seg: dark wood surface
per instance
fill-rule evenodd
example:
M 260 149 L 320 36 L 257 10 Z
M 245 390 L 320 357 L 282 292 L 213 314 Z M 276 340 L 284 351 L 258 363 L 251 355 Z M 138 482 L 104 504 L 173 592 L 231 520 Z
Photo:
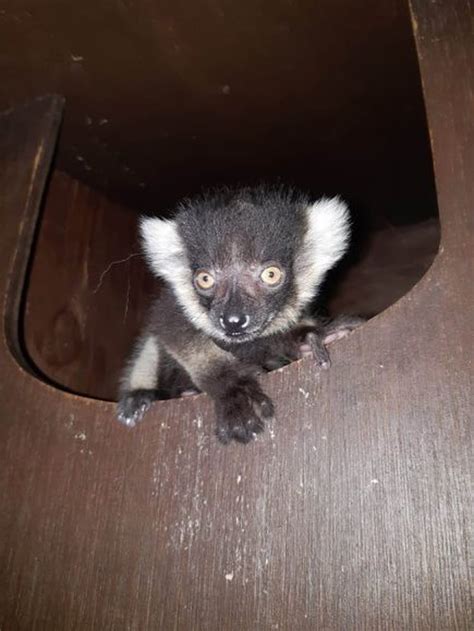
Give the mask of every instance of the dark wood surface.
M 156 285 L 145 268 L 136 235 L 137 215 L 63 173 L 55 171 L 49 184 L 31 268 L 24 321 L 25 346 L 32 361 L 51 381 L 74 392 L 113 401 L 116 397 L 120 374 L 138 331 Z
M 165 212 L 172 202 L 211 184 L 279 177 L 309 189 L 314 194 L 344 193 L 376 218 L 409 219 L 414 213 L 423 219 L 436 212 L 428 136 L 407 0 L 258 0 L 176 0 L 83 0 L 74 3 L 61 0 L 2 0 L 0 12 L 0 110 L 47 91 L 66 95 L 67 105 L 57 161 L 61 169 L 134 208 Z
M 205 396 L 157 404 L 146 423 L 131 431 L 114 423 L 112 405 L 59 392 L 18 366 L 14 327 L 4 328 L 0 349 L 0 478 L 0 629 L 7 631 L 19 629 L 131 629 L 228 630 L 469 629 L 471 621 L 467 529 L 469 500 L 470 430 L 472 416 L 473 228 L 472 75 L 467 59 L 472 46 L 466 28 L 470 16 L 468 2 L 432 4 L 413 2 L 414 22 L 431 134 L 442 228 L 441 252 L 427 274 L 407 296 L 332 349 L 333 368 L 320 375 L 307 360 L 264 378 L 264 387 L 276 400 L 278 419 L 253 445 L 221 447 L 213 438 L 210 403 Z M 2 145 L 1 196 L 0 294 L 12 306 L 28 251 L 22 227 L 35 212 L 48 158 L 37 147 L 50 146 L 55 137 L 49 121 L 57 116 L 57 103 L 42 102 L 2 119 Z

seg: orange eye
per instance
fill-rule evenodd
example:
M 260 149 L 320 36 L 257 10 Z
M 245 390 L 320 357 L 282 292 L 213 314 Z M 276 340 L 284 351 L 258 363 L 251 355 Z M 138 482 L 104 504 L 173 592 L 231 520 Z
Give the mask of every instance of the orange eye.
M 265 268 L 260 275 L 261 280 L 266 284 L 270 286 L 274 286 L 278 284 L 281 280 L 283 276 L 282 270 L 276 266 L 270 266 Z
M 205 271 L 201 271 L 196 274 L 194 278 L 195 283 L 198 288 L 205 290 L 211 289 L 215 283 L 215 279 L 210 273 Z

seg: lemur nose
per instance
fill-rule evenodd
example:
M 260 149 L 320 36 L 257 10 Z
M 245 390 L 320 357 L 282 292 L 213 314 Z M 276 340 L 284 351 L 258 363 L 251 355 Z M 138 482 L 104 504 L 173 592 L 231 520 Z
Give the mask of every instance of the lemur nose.
M 232 334 L 238 334 L 243 332 L 247 327 L 250 321 L 249 315 L 238 313 L 230 313 L 224 313 L 220 318 L 220 322 L 221 326 L 227 333 Z

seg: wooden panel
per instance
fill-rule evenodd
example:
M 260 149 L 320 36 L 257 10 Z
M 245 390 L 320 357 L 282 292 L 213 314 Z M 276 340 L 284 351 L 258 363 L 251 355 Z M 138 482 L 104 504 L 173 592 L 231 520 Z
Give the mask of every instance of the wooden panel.
M 371 316 L 380 313 L 406 294 L 428 270 L 438 252 L 440 236 L 439 222 L 435 218 L 427 221 L 367 233 L 367 243 L 360 249 L 354 248 L 354 255 L 347 258 L 342 267 L 335 271 L 327 288 L 327 301 L 330 312 L 336 314 L 345 313 Z
M 18 362 L 24 366 L 28 364 L 22 343 L 22 337 L 19 329 L 21 320 L 21 304 L 24 297 L 24 288 L 27 268 L 31 258 L 31 254 L 43 190 L 56 144 L 57 132 L 61 120 L 63 100 L 58 96 L 37 100 L 31 109 L 39 116 L 35 135 L 29 140 L 28 135 L 32 122 L 32 115 L 29 107 L 20 110 L 14 118 L 14 124 L 10 124 L 11 112 L 5 112 L 2 117 L 2 128 L 3 134 L 0 140 L 0 171 L 2 178 L 1 196 L 0 198 L 2 217 L 9 211 L 22 211 L 13 227 L 6 221 L 2 223 L 2 237 L 5 244 L 2 250 L 0 264 L 8 282 L 4 289 L 4 304 L 3 315 L 6 342 Z
M 146 310 L 153 284 L 144 267 L 136 237 L 137 215 L 122 206 L 110 202 L 106 198 L 62 173 L 54 172 L 50 183 L 36 246 L 27 298 L 24 331 L 26 347 L 31 358 L 40 371 L 52 381 L 75 392 L 113 400 L 116 395 L 120 373 Z
M 280 177 L 317 193 L 344 193 L 378 217 L 385 215 L 396 222 L 416 215 L 424 219 L 437 211 L 421 90 L 406 0 L 365 0 L 361 2 L 342 0 L 192 0 L 153 0 L 83 0 L 69 3 L 62 0 L 3 0 L 0 17 L 0 110 L 47 91 L 64 94 L 68 103 L 58 157 L 60 168 L 135 208 L 166 210 L 171 202 L 215 182 L 250 181 L 264 177 Z
M 157 404 L 146 423 L 131 431 L 114 423 L 112 405 L 60 393 L 27 374 L 15 363 L 2 338 L 0 349 L 0 456 L 2 464 L 0 534 L 0 629 L 117 629 L 240 630 L 244 629 L 425 630 L 470 629 L 471 618 L 466 526 L 469 501 L 469 432 L 472 416 L 472 256 L 474 237 L 472 210 L 474 166 L 470 96 L 473 86 L 467 60 L 471 44 L 464 29 L 470 18 L 468 2 L 431 4 L 414 2 L 414 19 L 432 138 L 443 232 L 441 253 L 428 273 L 410 294 L 333 349 L 333 369 L 320 375 L 308 361 L 299 362 L 262 380 L 275 400 L 279 418 L 254 445 L 221 447 L 213 438 L 211 405 L 205 396 Z M 18 192 L 2 201 L 2 247 L 0 251 L 0 293 L 3 297 L 28 195 L 31 185 L 31 142 L 41 143 L 42 110 L 31 109 L 29 130 L 9 118 L 8 127 L 25 162 L 2 186 Z

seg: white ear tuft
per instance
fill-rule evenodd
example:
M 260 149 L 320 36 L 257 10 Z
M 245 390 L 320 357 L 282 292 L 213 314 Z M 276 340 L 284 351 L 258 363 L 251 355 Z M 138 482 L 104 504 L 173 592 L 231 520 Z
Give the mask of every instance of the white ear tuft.
M 215 335 L 215 330 L 210 322 L 205 310 L 198 300 L 192 282 L 192 274 L 188 261 L 185 246 L 180 235 L 175 221 L 144 217 L 140 222 L 140 232 L 142 237 L 144 250 L 149 264 L 154 273 L 167 281 L 171 287 L 178 302 L 181 306 L 189 319 L 195 326 L 211 335 Z
M 304 304 L 314 297 L 325 275 L 340 259 L 348 248 L 350 234 L 350 220 L 348 208 L 344 201 L 336 197 L 331 199 L 323 198 L 306 208 L 307 229 L 301 251 L 297 257 L 296 264 L 296 275 L 299 297 Z
M 143 217 L 140 222 L 140 231 L 143 242 L 143 246 L 148 262 L 154 273 L 173 283 L 188 268 L 187 263 L 185 249 L 178 231 L 175 221 L 155 218 Z
M 307 208 L 308 230 L 308 235 L 319 263 L 328 272 L 343 255 L 348 248 L 350 233 L 350 218 L 347 203 L 336 197 L 331 199 L 322 199 Z

